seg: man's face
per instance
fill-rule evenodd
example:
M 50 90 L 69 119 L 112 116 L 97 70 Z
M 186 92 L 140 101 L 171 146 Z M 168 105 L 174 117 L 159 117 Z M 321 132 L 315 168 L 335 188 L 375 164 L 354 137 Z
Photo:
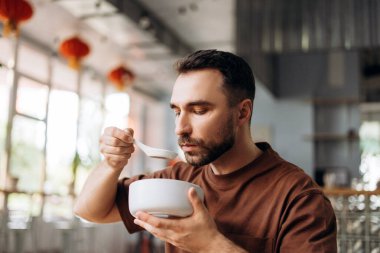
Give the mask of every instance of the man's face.
M 233 108 L 229 108 L 227 98 L 222 89 L 223 80 L 222 75 L 219 71 L 211 69 L 192 71 L 179 75 L 175 83 L 171 99 L 171 106 L 176 115 L 176 133 L 178 137 L 178 142 L 185 155 L 187 162 L 195 166 L 205 165 L 214 161 L 233 146 L 235 139 L 235 126 Z

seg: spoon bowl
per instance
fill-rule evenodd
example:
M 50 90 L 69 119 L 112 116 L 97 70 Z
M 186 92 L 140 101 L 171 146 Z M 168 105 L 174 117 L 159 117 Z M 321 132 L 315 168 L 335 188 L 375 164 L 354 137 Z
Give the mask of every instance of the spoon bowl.
M 134 143 L 147 155 L 153 158 L 166 159 L 173 159 L 179 155 L 176 152 L 168 150 L 151 147 L 146 145 L 135 139 L 134 138 Z

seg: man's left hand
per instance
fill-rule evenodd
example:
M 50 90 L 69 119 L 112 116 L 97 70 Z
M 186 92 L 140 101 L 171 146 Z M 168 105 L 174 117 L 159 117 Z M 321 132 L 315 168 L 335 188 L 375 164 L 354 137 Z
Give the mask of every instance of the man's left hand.
M 188 196 L 194 210 L 191 216 L 183 218 L 169 218 L 171 219 L 158 218 L 144 212 L 139 212 L 135 215 L 138 217 L 134 220 L 134 223 L 144 228 L 158 238 L 186 251 L 193 252 L 207 252 L 213 239 L 221 235 L 217 229 L 215 222 L 202 202 L 199 198 L 194 188 L 191 188 L 188 193 Z

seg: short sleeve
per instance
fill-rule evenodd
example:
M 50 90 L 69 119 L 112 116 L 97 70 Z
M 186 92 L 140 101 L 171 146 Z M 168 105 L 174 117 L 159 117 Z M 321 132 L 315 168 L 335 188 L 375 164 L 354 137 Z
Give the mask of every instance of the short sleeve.
M 304 192 L 297 196 L 288 206 L 282 221 L 276 246 L 276 252 L 285 253 L 295 253 L 299 252 L 318 253 L 337 253 L 336 228 L 336 220 L 334 212 L 330 202 L 320 190 L 309 190 L 311 191 Z
M 129 188 L 128 186 L 134 181 L 138 179 L 134 179 L 124 178 L 119 180 L 117 187 L 116 204 L 123 222 L 129 233 L 132 233 L 143 230 L 140 226 L 134 224 L 134 218 L 131 214 L 129 210 L 128 192 Z

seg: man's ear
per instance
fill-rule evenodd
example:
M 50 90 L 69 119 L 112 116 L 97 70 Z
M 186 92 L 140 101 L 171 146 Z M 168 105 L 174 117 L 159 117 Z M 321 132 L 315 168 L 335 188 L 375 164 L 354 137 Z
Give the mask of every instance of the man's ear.
M 249 99 L 244 99 L 244 100 L 240 102 L 238 106 L 239 106 L 239 117 L 238 122 L 239 120 L 239 125 L 242 125 L 247 122 L 250 121 L 252 113 L 252 101 Z

